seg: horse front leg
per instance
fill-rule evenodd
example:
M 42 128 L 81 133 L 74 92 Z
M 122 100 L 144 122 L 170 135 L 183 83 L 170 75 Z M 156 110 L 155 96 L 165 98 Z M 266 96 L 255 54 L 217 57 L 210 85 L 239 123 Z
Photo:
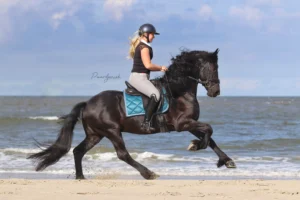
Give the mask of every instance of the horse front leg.
M 236 168 L 236 165 L 234 161 L 225 153 L 221 150 L 212 138 L 210 138 L 209 145 L 212 150 L 216 153 L 219 158 L 219 160 L 217 164 L 217 168 L 218 166 L 219 168 L 225 165 L 228 168 Z M 200 150 L 199 145 L 201 143 L 201 138 L 199 138 L 200 140 L 192 140 L 190 145 L 188 146 L 187 150 L 191 151 L 195 151 Z
M 206 149 L 210 142 L 211 136 L 213 132 L 213 130 L 211 126 L 209 124 L 200 122 L 199 121 L 195 121 L 193 122 L 188 124 L 187 126 L 187 130 L 201 140 L 196 140 L 192 141 L 192 143 L 189 148 L 191 148 L 188 150 L 196 151 L 194 150 Z
M 236 168 L 236 166 L 233 160 L 229 157 L 220 149 L 212 138 L 211 138 L 213 131 L 212 127 L 209 124 L 200 122 L 196 122 L 192 123 L 189 127 L 189 132 L 193 134 L 195 136 L 201 140 L 193 140 L 190 145 L 189 144 L 188 150 L 192 151 L 196 151 L 201 149 L 205 149 L 209 145 L 212 150 L 216 153 L 219 158 L 219 160 L 217 164 L 218 168 L 224 165 L 228 168 Z

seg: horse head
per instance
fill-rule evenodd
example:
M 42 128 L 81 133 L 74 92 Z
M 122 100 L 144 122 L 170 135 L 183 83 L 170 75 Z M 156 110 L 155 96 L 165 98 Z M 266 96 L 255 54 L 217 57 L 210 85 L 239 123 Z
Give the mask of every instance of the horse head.
M 172 83 L 174 91 L 183 91 L 190 87 L 189 82 L 195 81 L 203 85 L 207 91 L 207 95 L 211 97 L 217 97 L 220 93 L 220 83 L 218 75 L 218 55 L 219 49 L 215 49 L 217 50 L 213 52 L 201 51 L 194 51 L 182 50 L 181 54 L 172 59 L 172 63 L 169 68 L 169 71 L 167 71 L 166 75 L 170 81 L 168 82 Z
M 198 57 L 198 61 L 196 63 L 196 69 L 198 66 L 198 73 L 195 73 L 194 77 L 192 76 L 193 78 L 198 79 L 198 83 L 200 83 L 204 86 L 207 91 L 207 95 L 211 97 L 215 97 L 219 95 L 220 95 L 220 81 L 218 75 L 218 55 L 219 49 L 216 49 L 215 52 L 211 53 L 202 51 L 196 52 L 196 56 Z

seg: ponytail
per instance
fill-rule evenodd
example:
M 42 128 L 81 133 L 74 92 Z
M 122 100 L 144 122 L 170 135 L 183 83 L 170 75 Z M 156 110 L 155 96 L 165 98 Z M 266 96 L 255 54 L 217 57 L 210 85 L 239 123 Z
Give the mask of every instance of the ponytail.
M 128 57 L 129 59 L 133 59 L 134 58 L 135 50 L 135 49 L 139 42 L 140 38 L 139 34 L 137 33 L 139 32 L 135 32 L 132 38 L 129 38 L 130 42 L 129 56 Z

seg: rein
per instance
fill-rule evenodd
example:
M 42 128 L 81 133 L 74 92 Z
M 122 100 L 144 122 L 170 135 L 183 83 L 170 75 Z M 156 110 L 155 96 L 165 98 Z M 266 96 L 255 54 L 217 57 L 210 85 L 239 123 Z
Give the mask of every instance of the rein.
M 202 84 L 202 86 L 207 87 L 211 87 L 212 83 L 211 85 L 212 82 L 216 83 L 220 83 L 219 79 L 213 79 L 213 73 L 209 73 L 211 72 L 209 71 L 207 79 L 204 81 L 203 81 L 199 79 L 197 79 L 191 76 L 188 76 L 188 78 L 190 78 L 192 80 L 196 81 L 198 83 Z M 204 69 L 210 67 L 210 63 L 209 65 L 207 65 L 201 68 L 201 71 L 200 72 L 202 76 L 203 74 Z
M 200 80 L 202 79 L 197 79 L 191 76 L 186 77 L 194 81 L 196 81 L 199 85 L 199 82 L 202 86 L 210 88 L 212 85 L 212 83 L 220 83 L 220 80 L 218 79 L 213 79 L 213 73 L 209 73 L 211 72 L 209 71 L 207 79 L 204 81 Z M 164 76 L 166 80 L 168 89 L 171 97 L 173 100 L 174 98 L 172 94 L 172 92 L 169 85 L 169 81 L 166 74 L 164 75 L 166 76 Z M 204 68 L 205 69 L 207 68 L 211 66 L 209 65 L 211 64 L 207 65 L 203 67 L 202 67 L 200 71 L 201 75 L 203 75 Z
M 189 76 L 187 77 L 197 82 L 198 83 L 202 84 L 203 86 L 208 83 L 208 80 L 204 81 L 202 81 L 199 79 L 194 78 L 194 77 Z
M 173 94 L 172 96 L 172 92 L 170 88 L 168 79 L 166 73 L 165 76 L 163 77 L 165 77 L 167 81 L 167 85 L 172 99 L 174 99 Z

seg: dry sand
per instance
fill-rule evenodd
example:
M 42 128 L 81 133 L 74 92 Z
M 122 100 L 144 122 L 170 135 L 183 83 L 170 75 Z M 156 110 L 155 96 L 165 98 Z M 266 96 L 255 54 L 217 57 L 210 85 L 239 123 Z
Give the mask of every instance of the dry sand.
M 206 181 L 200 180 L 156 180 L 152 181 L 142 180 L 110 180 L 104 179 L 82 180 L 38 180 L 16 179 L 2 179 L 0 182 L 0 200 L 57 200 L 61 199 L 66 200 L 90 200 L 94 199 L 101 200 L 141 200 L 153 199 L 157 200 L 170 199 L 200 199 L 211 200 L 220 199 L 245 200 L 250 199 L 261 200 L 281 199 L 285 200 L 290 199 L 300 200 L 300 180 L 210 180 Z

